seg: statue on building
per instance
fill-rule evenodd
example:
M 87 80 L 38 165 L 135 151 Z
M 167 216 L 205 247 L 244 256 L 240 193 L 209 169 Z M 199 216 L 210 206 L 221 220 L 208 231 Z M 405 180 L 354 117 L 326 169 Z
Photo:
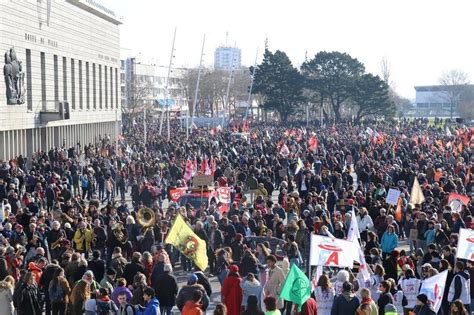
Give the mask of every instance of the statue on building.
M 12 48 L 5 53 L 5 64 L 3 69 L 5 82 L 7 100 L 7 104 L 11 105 L 18 104 L 23 104 L 25 101 L 24 78 L 24 73 L 22 67 L 21 61 L 18 60 L 14 48 Z

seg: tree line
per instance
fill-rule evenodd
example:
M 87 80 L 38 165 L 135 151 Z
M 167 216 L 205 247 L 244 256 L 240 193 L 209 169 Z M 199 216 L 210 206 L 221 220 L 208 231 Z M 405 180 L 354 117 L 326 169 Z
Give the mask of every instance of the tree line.
M 283 52 L 278 50 L 273 53 L 266 48 L 262 63 L 258 65 L 255 72 L 253 93 L 263 96 L 263 107 L 277 111 L 282 121 L 286 121 L 291 116 L 302 110 L 302 104 L 309 104 L 320 107 L 326 119 L 330 119 L 338 122 L 345 116 L 353 117 L 357 123 L 365 117 L 390 117 L 395 115 L 396 111 L 395 101 L 388 83 L 377 75 L 366 73 L 364 64 L 346 53 L 321 51 L 311 59 L 305 61 L 299 69 L 293 66 L 287 55 Z M 252 66 L 249 72 L 253 72 Z

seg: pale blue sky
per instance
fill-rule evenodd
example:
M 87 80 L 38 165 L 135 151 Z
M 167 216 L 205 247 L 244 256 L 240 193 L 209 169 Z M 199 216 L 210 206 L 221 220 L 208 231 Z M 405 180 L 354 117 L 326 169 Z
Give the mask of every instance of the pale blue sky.
M 296 0 L 290 1 L 272 0 L 99 0 L 124 18 L 121 28 L 121 45 L 130 54 L 136 55 L 140 51 L 144 62 L 152 58 L 159 64 L 168 64 L 174 27 L 177 27 L 175 66 L 198 66 L 203 33 L 207 33 L 204 63 L 212 66 L 214 49 L 225 43 L 227 30 L 230 44 L 236 43 L 242 50 L 242 63 L 252 66 L 258 46 L 262 58 L 265 36 L 269 38 L 269 49 L 274 50 L 279 49 L 285 51 L 297 67 L 304 61 L 306 50 L 310 58 L 320 50 L 337 50 L 346 52 L 364 63 L 368 71 L 380 74 L 380 60 L 386 55 L 391 65 L 392 79 L 398 92 L 406 97 L 413 98 L 415 94 L 414 85 L 436 84 L 442 72 L 454 68 L 465 70 L 474 82 L 474 46 L 473 41 L 474 19 L 474 1 L 468 0 L 323 0 Z

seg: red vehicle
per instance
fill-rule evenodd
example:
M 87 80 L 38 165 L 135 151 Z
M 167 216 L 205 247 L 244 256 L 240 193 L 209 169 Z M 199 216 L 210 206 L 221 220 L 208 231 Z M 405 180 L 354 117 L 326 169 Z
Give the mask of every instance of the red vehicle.
M 179 197 L 172 201 L 177 201 L 179 206 L 184 206 L 188 204 L 192 205 L 194 209 L 199 209 L 202 203 L 204 203 L 208 206 L 213 205 L 218 206 L 220 212 L 224 212 L 228 211 L 230 203 L 230 191 L 229 187 L 220 187 L 216 190 L 212 189 L 203 190 L 197 189 L 193 189 L 188 192 L 184 192 L 177 196 L 178 192 L 172 193 L 172 197 Z

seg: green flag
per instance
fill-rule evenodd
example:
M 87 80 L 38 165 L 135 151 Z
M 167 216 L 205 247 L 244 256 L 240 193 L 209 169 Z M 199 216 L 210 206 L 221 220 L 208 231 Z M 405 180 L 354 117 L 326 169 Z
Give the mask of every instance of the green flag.
M 285 300 L 290 301 L 298 305 L 298 312 L 300 312 L 304 303 L 310 298 L 311 292 L 311 285 L 309 280 L 305 274 L 295 264 L 291 264 L 291 268 L 285 281 L 280 294 L 280 298 Z

